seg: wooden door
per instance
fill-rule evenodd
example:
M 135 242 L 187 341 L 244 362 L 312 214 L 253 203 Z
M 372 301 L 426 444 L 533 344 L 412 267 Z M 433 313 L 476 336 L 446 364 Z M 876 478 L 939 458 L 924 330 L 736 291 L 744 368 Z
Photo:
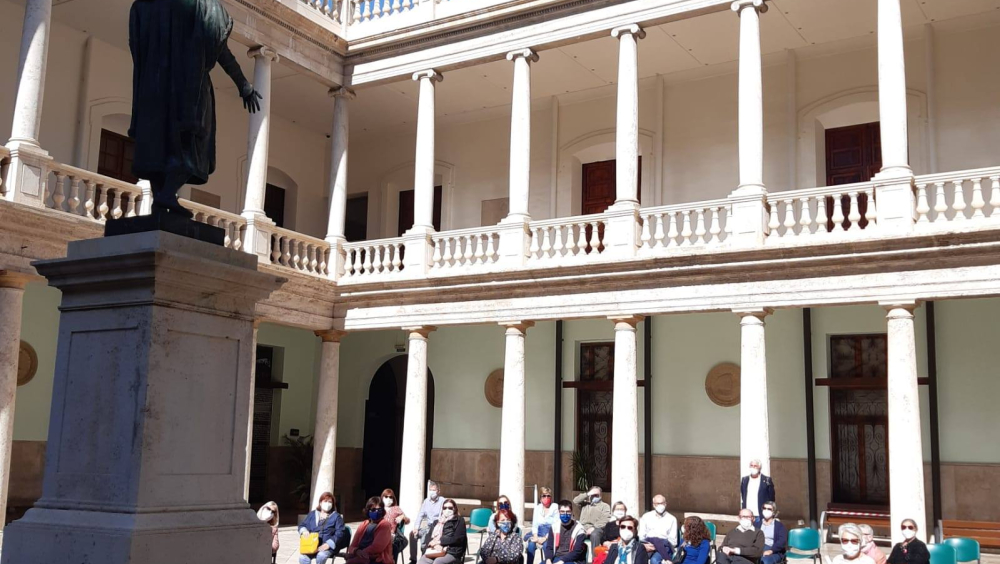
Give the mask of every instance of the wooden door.
M 583 164 L 581 210 L 581 215 L 602 213 L 616 201 L 616 160 L 600 161 Z M 640 173 L 637 186 L 637 196 L 641 204 L 641 167 L 642 160 L 639 156 L 639 167 Z
M 580 381 L 577 388 L 576 447 L 578 453 L 583 453 L 592 463 L 590 486 L 599 486 L 608 491 L 611 485 L 612 436 L 613 416 L 614 342 L 586 343 L 580 345 Z
M 414 225 L 414 216 L 415 190 L 399 191 L 398 220 L 398 231 L 397 236 L 401 236 Z M 432 217 L 433 228 L 437 231 L 441 231 L 442 190 L 442 186 L 434 186 L 434 199 Z
M 827 186 L 832 186 L 869 181 L 882 167 L 880 136 L 880 126 L 878 122 L 862 124 L 838 128 L 827 129 L 825 133 L 826 147 L 826 170 Z M 859 222 L 861 229 L 867 227 L 867 221 L 864 217 L 867 210 L 867 195 L 859 193 L 858 200 L 859 212 L 862 218 Z M 849 212 L 849 196 L 843 195 L 840 203 L 844 217 L 843 228 L 848 229 L 851 223 L 848 218 Z M 833 210 L 833 198 L 829 197 L 826 202 L 828 210 Z M 833 230 L 833 222 L 830 218 L 827 223 L 827 231 Z
M 264 211 L 266 216 L 270 219 L 275 222 L 276 226 L 284 228 L 285 220 L 285 198 L 286 194 L 285 189 L 279 187 L 271 184 L 266 184 L 264 204 Z
M 271 385 L 275 352 L 273 347 L 258 345 L 256 348 L 254 401 L 252 419 L 251 453 L 248 500 L 253 503 L 262 503 L 267 500 L 268 462 L 275 390 Z
M 139 180 L 132 174 L 132 166 L 134 155 L 134 140 L 122 135 L 102 129 L 101 134 L 98 173 L 113 178 L 127 182 L 134 183 Z
M 368 194 L 364 195 L 348 198 L 346 204 L 345 231 L 345 237 L 348 242 L 352 242 L 363 241 L 367 239 Z

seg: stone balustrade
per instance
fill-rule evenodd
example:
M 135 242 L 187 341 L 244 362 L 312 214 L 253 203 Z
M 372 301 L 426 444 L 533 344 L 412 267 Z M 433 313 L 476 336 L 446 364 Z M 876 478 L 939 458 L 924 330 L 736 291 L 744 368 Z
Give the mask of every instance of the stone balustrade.
M 194 213 L 194 220 L 223 229 L 225 233 L 224 243 L 226 247 L 237 250 L 242 249 L 246 226 L 246 219 L 239 215 L 184 199 L 179 199 L 182 205 Z
M 650 208 L 640 210 L 642 225 L 639 246 L 640 255 L 658 254 L 661 249 L 690 247 L 723 244 L 728 238 L 728 219 L 731 213 L 730 203 L 725 200 L 715 200 L 691 204 L 673 205 Z
M 329 276 L 330 271 L 331 245 L 327 241 L 278 227 L 269 228 L 270 242 L 270 255 L 271 263 L 291 269 L 301 273 L 324 277 Z
M 596 261 L 605 250 L 605 232 L 607 225 L 605 214 L 588 215 L 531 222 L 528 264 L 534 266 L 544 266 Z
M 958 228 L 960 224 L 978 222 L 1000 222 L 1000 166 L 973 170 L 918 176 L 914 179 L 915 194 L 916 230 L 921 230 L 945 227 L 950 228 Z
M 496 264 L 499 258 L 498 252 L 499 236 L 495 226 L 491 226 L 484 228 L 479 228 L 451 231 L 432 235 L 433 252 L 431 268 L 436 272 L 445 271 L 450 274 L 460 270 L 469 270 Z
M 345 2 L 349 3 L 351 0 L 297 0 L 302 4 L 314 10 L 329 20 L 338 24 L 343 24 L 343 11 Z
M 351 243 L 345 244 L 343 248 L 343 272 L 339 275 L 344 282 L 367 282 L 398 278 L 404 267 L 402 260 L 404 244 L 402 238 L 395 238 Z
M 122 217 L 134 217 L 140 213 L 141 201 L 144 197 L 143 190 L 137 185 L 50 160 L 37 162 L 41 169 L 45 191 L 44 203 L 48 208 L 94 219 L 103 224 L 109 219 L 118 219 Z
M 767 243 L 788 239 L 836 235 L 846 233 L 857 236 L 863 231 L 867 234 L 874 233 L 877 222 L 877 210 L 874 196 L 875 186 L 873 181 L 829 187 L 821 187 L 768 194 L 769 213 Z

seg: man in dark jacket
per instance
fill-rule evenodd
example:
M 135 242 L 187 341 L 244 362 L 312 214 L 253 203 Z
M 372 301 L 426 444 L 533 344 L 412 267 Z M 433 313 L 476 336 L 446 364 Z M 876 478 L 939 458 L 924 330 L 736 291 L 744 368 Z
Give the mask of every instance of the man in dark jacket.
M 764 534 L 764 550 L 761 560 L 761 564 L 778 564 L 785 559 L 787 540 L 787 528 L 777 519 L 778 511 L 774 501 L 763 503 L 761 516 L 756 519 L 754 527 Z
M 761 515 L 761 508 L 764 503 L 775 501 L 775 493 L 773 481 L 769 476 L 762 474 L 761 470 L 762 466 L 760 460 L 755 459 L 750 462 L 749 469 L 749 475 L 743 477 L 741 481 L 741 508 L 749 508 L 755 517 Z
M 559 514 L 560 524 L 554 532 L 555 537 L 553 558 L 549 559 L 546 564 L 583 564 L 586 560 L 586 547 L 585 542 L 586 534 L 582 525 L 573 519 L 573 504 L 568 500 L 561 500 L 559 504 Z
M 753 513 L 748 509 L 744 508 L 739 511 L 739 526 L 726 534 L 723 544 L 716 553 L 716 564 L 756 564 L 762 556 L 764 549 L 764 532 L 753 528 Z

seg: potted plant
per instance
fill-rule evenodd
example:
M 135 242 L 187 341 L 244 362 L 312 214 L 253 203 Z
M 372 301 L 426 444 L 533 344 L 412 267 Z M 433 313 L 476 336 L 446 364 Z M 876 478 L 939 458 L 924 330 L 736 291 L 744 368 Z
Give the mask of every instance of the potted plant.
M 586 491 L 593 482 L 595 462 L 593 455 L 588 451 L 590 450 L 585 448 L 574 451 L 571 456 L 571 465 L 573 476 L 573 484 L 576 491 Z
M 283 435 L 283 441 L 289 447 L 288 466 L 288 475 L 292 488 L 290 495 L 297 505 L 298 510 L 308 509 L 310 500 L 313 448 L 313 437 L 309 435 L 294 437 Z

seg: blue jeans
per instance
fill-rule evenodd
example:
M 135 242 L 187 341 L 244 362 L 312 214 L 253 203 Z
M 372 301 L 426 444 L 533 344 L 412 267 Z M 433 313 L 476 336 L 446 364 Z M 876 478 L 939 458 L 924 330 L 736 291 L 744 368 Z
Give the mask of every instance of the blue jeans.
M 551 534 L 550 534 L 543 545 L 541 563 L 553 557 L 553 540 Z M 535 553 L 537 548 L 537 544 L 529 541 L 528 540 L 526 549 L 527 555 L 526 564 L 534 564 Z
M 657 551 L 655 551 L 649 555 L 649 564 L 661 564 L 663 560 L 662 555 Z M 640 547 L 641 550 L 646 550 L 642 547 Z
M 774 554 L 762 556 L 761 561 L 760 559 L 761 564 L 777 564 L 781 562 L 785 559 L 785 555 L 782 553 L 772 553 Z
M 305 555 L 299 555 L 299 564 L 310 564 L 314 557 L 316 564 L 323 564 L 329 560 L 332 562 L 333 552 L 332 550 L 328 550 L 324 551 L 319 551 L 315 556 Z

